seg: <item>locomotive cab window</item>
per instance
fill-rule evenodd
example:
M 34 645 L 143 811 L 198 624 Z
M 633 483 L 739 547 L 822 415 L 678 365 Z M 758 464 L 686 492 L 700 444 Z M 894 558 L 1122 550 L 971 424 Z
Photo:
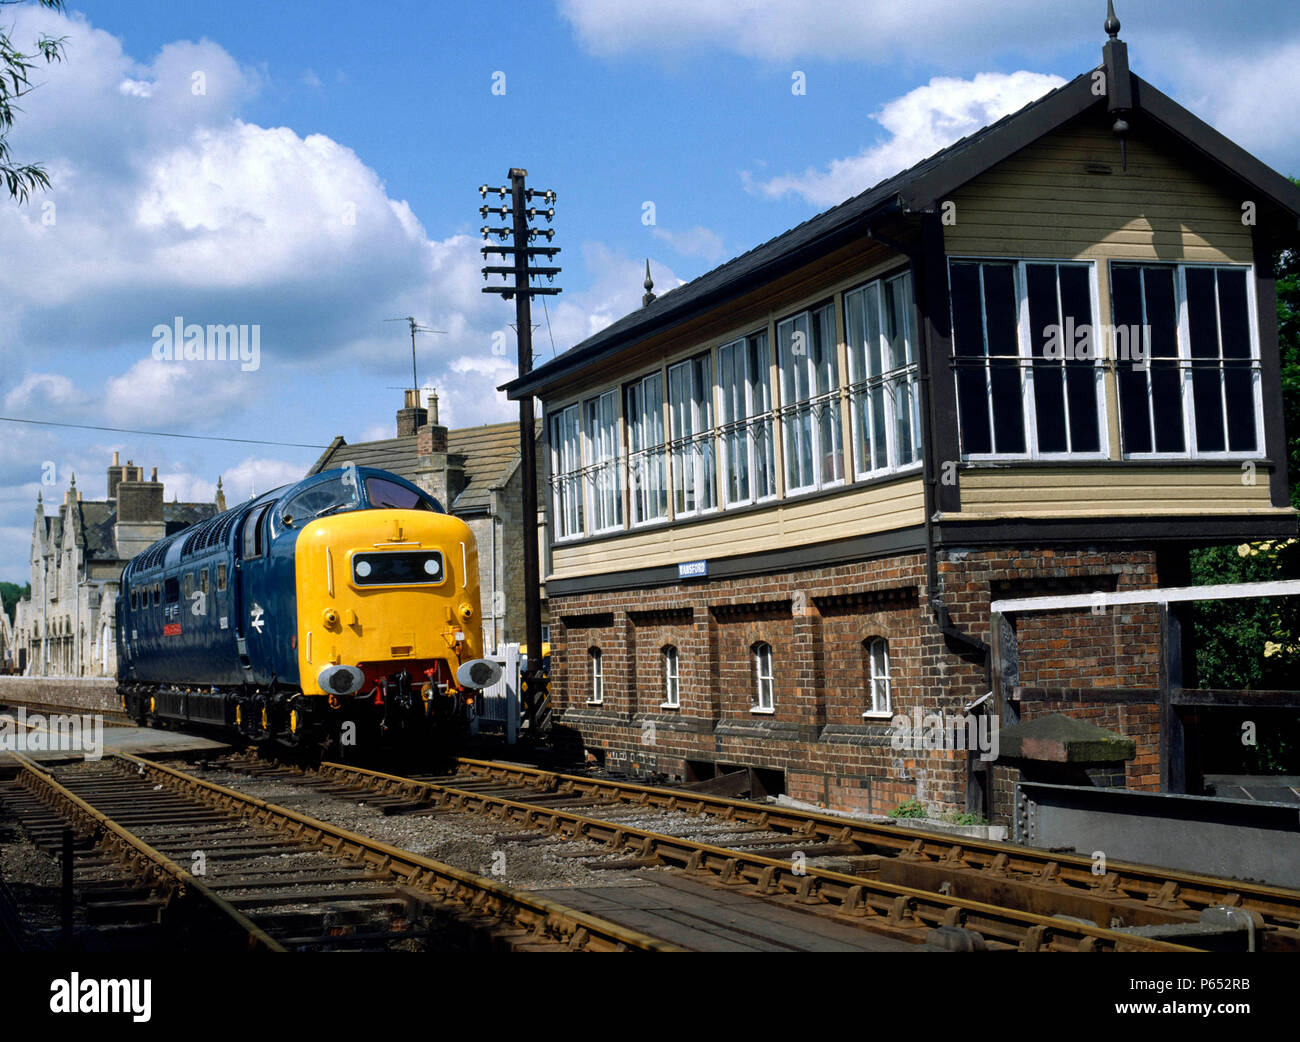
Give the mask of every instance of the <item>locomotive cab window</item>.
M 265 549 L 264 543 L 265 539 L 261 522 L 270 505 L 265 505 L 256 509 L 249 514 L 244 526 L 243 535 L 243 558 L 248 559 L 262 556 Z
M 433 511 L 434 507 L 424 496 L 412 489 L 387 479 L 376 477 L 367 477 L 365 483 L 367 499 L 372 508 L 388 508 Z
M 314 519 L 336 511 L 356 507 L 359 503 L 355 485 L 341 477 L 323 482 L 302 491 L 292 498 L 277 515 L 277 524 L 287 527 L 291 525 L 300 526 Z

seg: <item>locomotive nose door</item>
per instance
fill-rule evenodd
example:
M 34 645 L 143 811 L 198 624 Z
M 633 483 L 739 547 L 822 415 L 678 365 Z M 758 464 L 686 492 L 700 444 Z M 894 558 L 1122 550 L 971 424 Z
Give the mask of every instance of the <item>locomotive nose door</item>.
M 269 620 L 265 616 L 265 609 L 258 599 L 260 591 L 267 540 L 265 518 L 271 504 L 265 504 L 252 510 L 246 518 L 238 543 L 237 576 L 233 581 L 235 586 L 231 614 L 240 664 L 247 678 L 255 681 L 254 665 L 267 663 L 263 637 Z

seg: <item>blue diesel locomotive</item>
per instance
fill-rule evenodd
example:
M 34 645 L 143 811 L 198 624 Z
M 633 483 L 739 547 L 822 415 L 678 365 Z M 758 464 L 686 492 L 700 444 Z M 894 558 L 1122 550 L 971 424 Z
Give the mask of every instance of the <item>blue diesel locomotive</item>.
M 140 723 L 191 723 L 236 729 L 252 739 L 321 747 L 403 738 L 446 739 L 460 734 L 474 692 L 497 681 L 501 669 L 482 657 L 476 546 L 471 530 L 415 485 L 390 472 L 350 465 L 274 490 L 154 544 L 126 564 L 117 603 L 118 688 L 124 709 Z

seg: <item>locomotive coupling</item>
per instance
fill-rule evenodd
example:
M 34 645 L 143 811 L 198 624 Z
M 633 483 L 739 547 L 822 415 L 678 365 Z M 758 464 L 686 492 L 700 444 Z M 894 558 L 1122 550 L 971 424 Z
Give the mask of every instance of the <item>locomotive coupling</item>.
M 481 689 L 494 685 L 502 676 L 502 667 L 498 663 L 485 659 L 472 659 L 461 664 L 457 670 L 456 677 L 457 683 L 463 688 Z
M 363 672 L 356 667 L 344 665 L 330 665 L 322 669 L 318 675 L 318 682 L 322 690 L 337 695 L 348 695 L 355 694 L 362 687 L 365 678 Z

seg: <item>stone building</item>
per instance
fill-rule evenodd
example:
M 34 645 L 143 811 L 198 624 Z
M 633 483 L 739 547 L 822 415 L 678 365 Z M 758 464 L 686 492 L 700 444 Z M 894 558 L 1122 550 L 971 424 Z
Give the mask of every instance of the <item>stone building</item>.
M 1176 734 L 1165 615 L 1140 600 L 1154 587 L 1187 585 L 1191 547 L 1295 535 L 1298 518 L 1289 504 L 1273 258 L 1296 245 L 1300 190 L 1133 73 L 1113 19 L 1099 66 L 947 149 L 660 297 L 508 385 L 507 394 L 544 400 L 549 523 L 542 569 L 551 616 L 552 690 L 558 728 L 611 766 L 698 782 L 744 767 L 761 788 L 840 808 L 882 813 L 915 798 L 933 812 L 970 811 L 1005 820 L 1018 770 L 1039 770 L 1031 730 L 1008 735 L 1011 757 L 946 741 L 924 722 L 945 719 L 1012 728 L 1063 715 L 1075 733 L 1110 735 L 1073 744 L 1126 753 L 1089 766 L 1093 776 L 1157 790 Z M 1020 620 L 1017 673 L 1007 672 L 1007 633 L 992 631 L 995 602 L 1066 594 L 1114 599 L 1114 609 L 1045 611 Z
M 220 478 L 214 503 L 165 502 L 165 490 L 154 467 L 150 480 L 144 480 L 143 469 L 129 460 L 123 466 L 116 451 L 107 473 L 106 500 L 85 501 L 76 486 L 75 474 L 55 513 L 47 514 L 43 497 L 38 493 L 31 548 L 31 594 L 17 604 L 14 623 L 15 670 L 26 675 L 113 675 L 115 671 L 114 609 L 121 573 L 127 561 L 155 541 L 226 509 Z
M 522 495 L 518 422 L 513 422 L 450 430 L 439 423 L 437 393 L 430 394 L 427 408 L 421 405 L 418 391 L 406 390 L 403 408 L 397 412 L 395 438 L 350 444 L 339 435 L 307 473 L 312 474 L 349 463 L 386 469 L 410 480 L 434 496 L 448 512 L 466 521 L 474 534 L 478 551 L 485 647 L 524 641 L 523 560 L 521 535 Z M 539 473 L 543 466 L 539 450 Z M 547 620 L 543 601 L 543 623 Z
M 14 672 L 16 668 L 16 649 L 14 643 L 13 629 L 6 611 L 0 608 L 0 674 L 4 674 Z

